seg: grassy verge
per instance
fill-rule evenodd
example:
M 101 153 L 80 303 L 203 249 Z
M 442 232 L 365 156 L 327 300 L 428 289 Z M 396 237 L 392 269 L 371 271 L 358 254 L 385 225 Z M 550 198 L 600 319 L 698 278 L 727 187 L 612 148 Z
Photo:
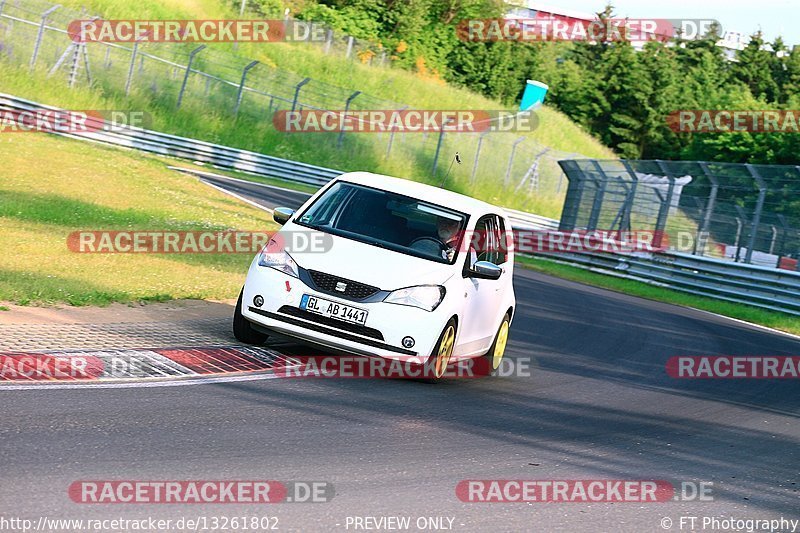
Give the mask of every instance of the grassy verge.
M 558 277 L 648 299 L 707 311 L 761 325 L 795 334 L 800 334 L 800 320 L 796 317 L 789 315 L 740 304 L 719 301 L 709 298 L 683 293 L 637 281 L 605 275 L 541 258 L 517 256 L 517 263 L 526 268 Z
M 131 110 L 148 112 L 152 129 L 345 171 L 367 170 L 439 185 L 457 151 L 465 164 L 453 166 L 445 187 L 496 204 L 558 217 L 567 185 L 555 160 L 571 152 L 599 158 L 614 157 L 612 152 L 566 116 L 546 106 L 537 111 L 538 127 L 530 133 L 494 132 L 482 141 L 478 166 L 472 167 L 479 150 L 478 135 L 449 133 L 445 135 L 435 177 L 432 165 L 438 137 L 437 133 L 395 135 L 390 143 L 388 134 L 346 134 L 340 147 L 337 133 L 281 133 L 272 124 L 273 101 L 269 95 L 279 96 L 275 106 L 289 107 L 296 82 L 308 75 L 312 80 L 303 90 L 299 100 L 322 108 L 341 109 L 347 96 L 358 90 L 364 93 L 353 102 L 354 109 L 382 109 L 405 105 L 419 109 L 508 109 L 505 105 L 418 72 L 368 65 L 334 54 L 328 55 L 317 45 L 277 43 L 266 44 L 240 43 L 236 50 L 232 44 L 213 43 L 197 57 L 197 68 L 238 83 L 242 66 L 252 59 L 260 61 L 247 80 L 262 93 L 246 93 L 237 118 L 232 114 L 237 91 L 231 85 L 191 75 L 180 110 L 176 111 L 177 95 L 182 79 L 177 69 L 149 59 L 136 68 L 129 97 L 124 94 L 131 52 L 94 43 L 86 47 L 93 76 L 90 85 L 82 75 L 73 89 L 67 88 L 67 68 L 48 77 L 48 70 L 67 44 L 66 38 L 48 32 L 35 71 L 27 66 L 36 27 L 17 24 L 3 35 L 4 43 L 14 53 L 0 59 L 0 90 L 46 104 L 74 109 Z M 171 19 L 196 18 L 218 19 L 239 17 L 236 5 L 218 0 L 145 0 L 134 3 L 121 0 L 68 0 L 61 16 L 81 5 L 108 18 Z M 166 58 L 179 49 L 177 63 L 184 64 L 186 48 L 147 43 L 140 51 Z M 537 188 L 522 183 L 535 158 L 546 146 L 552 149 L 539 164 Z M 520 134 L 524 137 L 507 172 L 513 144 Z
M 252 254 L 83 254 L 71 252 L 67 247 L 67 235 L 76 230 L 226 230 L 230 229 L 272 231 L 276 229 L 268 214 L 198 182 L 196 178 L 165 169 L 161 160 L 120 149 L 105 147 L 39 134 L 0 135 L 0 159 L 4 164 L 3 178 L 0 182 L 0 240 L 0 300 L 23 305 L 61 303 L 76 305 L 104 305 L 112 302 L 159 301 L 177 298 L 234 298 L 243 281 Z

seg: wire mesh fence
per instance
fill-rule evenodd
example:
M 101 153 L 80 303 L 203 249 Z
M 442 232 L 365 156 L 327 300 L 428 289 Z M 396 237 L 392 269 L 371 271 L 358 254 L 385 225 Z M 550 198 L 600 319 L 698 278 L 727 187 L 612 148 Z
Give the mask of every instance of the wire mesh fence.
M 203 139 L 258 151 L 281 146 L 285 140 L 272 124 L 276 112 L 290 110 L 404 110 L 410 105 L 339 86 L 260 63 L 238 54 L 231 43 L 107 42 L 74 42 L 66 30 L 72 21 L 93 19 L 93 12 L 66 9 L 40 0 L 0 0 L 0 63 L 29 68 L 56 87 L 91 87 L 113 97 L 121 106 L 133 99 L 169 113 L 173 125 L 180 126 L 200 117 L 209 123 L 230 124 L 252 129 L 250 144 L 242 146 L 241 139 L 228 134 L 222 126 L 211 128 L 221 133 Z M 446 176 L 448 187 L 510 207 L 533 210 L 551 216 L 558 214 L 566 188 L 565 177 L 556 161 L 578 155 L 553 150 L 519 133 L 506 132 L 490 134 L 430 131 L 423 133 L 380 131 L 376 133 L 312 133 L 320 151 L 337 151 L 345 155 L 338 160 L 368 161 L 371 167 L 394 173 L 441 183 Z M 320 46 L 330 53 L 342 53 L 356 61 L 379 65 L 387 62 L 386 53 L 378 45 L 340 35 L 325 29 L 326 41 L 296 46 Z M 316 165 L 314 150 L 306 150 L 297 158 Z M 171 113 L 179 108 L 186 114 Z M 270 139 L 259 142 L 258 136 Z
M 565 230 L 580 229 L 614 231 L 654 231 L 656 235 L 665 235 L 670 249 L 689 253 L 729 259 L 738 262 L 796 270 L 800 256 L 800 166 L 756 165 L 709 162 L 620 160 L 572 160 L 559 163 L 570 181 L 561 220 L 561 228 Z

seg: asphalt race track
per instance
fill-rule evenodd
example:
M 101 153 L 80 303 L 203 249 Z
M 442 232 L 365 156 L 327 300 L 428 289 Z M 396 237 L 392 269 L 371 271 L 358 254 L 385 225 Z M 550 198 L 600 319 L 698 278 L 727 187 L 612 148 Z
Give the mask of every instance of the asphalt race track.
M 772 518 L 800 519 L 800 383 L 796 380 L 676 380 L 667 375 L 664 364 L 675 355 L 800 355 L 800 340 L 704 313 L 632 297 L 517 269 L 515 284 L 518 306 L 506 355 L 516 362 L 530 362 L 530 375 L 449 382 L 437 385 L 402 380 L 328 379 L 276 379 L 176 387 L 0 391 L 4 415 L 0 430 L 0 504 L 23 518 L 102 518 L 275 516 L 282 531 L 355 531 L 353 517 L 408 516 L 415 532 L 417 517 L 451 517 L 453 531 L 680 531 L 681 517 Z M 329 503 L 260 505 L 96 505 L 72 503 L 66 489 L 75 480 L 246 480 L 250 479 L 324 481 L 332 483 L 337 494 Z M 455 486 L 464 479 L 627 479 L 713 482 L 713 501 L 672 501 L 664 503 L 463 503 L 456 497 Z M 274 189 L 216 179 L 214 184 L 271 207 L 301 201 L 303 197 Z

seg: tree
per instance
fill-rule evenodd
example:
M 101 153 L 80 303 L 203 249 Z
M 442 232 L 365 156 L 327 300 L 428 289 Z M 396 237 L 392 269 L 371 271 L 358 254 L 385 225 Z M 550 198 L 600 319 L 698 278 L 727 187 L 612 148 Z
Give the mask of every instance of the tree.
M 623 41 L 607 46 L 600 66 L 601 80 L 603 84 L 607 106 L 595 122 L 595 129 L 607 145 L 615 149 L 622 155 L 629 158 L 639 158 L 643 151 L 647 130 L 654 120 L 654 114 L 650 104 L 653 87 L 639 56 L 630 43 Z
M 745 48 L 737 53 L 737 60 L 732 69 L 732 76 L 747 85 L 751 93 L 758 98 L 763 98 L 768 101 L 775 101 L 778 95 L 778 86 L 773 78 L 773 74 L 777 69 L 778 60 L 776 54 L 764 48 L 765 44 L 760 31 L 751 36 L 751 40 Z
M 784 72 L 780 82 L 781 102 L 789 104 L 789 108 L 798 108 L 796 107 L 800 102 L 796 100 L 800 97 L 800 45 L 796 45 L 788 56 L 784 62 Z M 793 98 L 798 102 L 791 107 Z
M 690 108 L 693 100 L 686 94 L 686 87 L 675 49 L 660 42 L 648 42 L 641 54 L 641 62 L 653 87 L 649 100 L 649 106 L 652 110 L 652 121 L 647 125 L 642 156 L 646 158 L 658 158 L 671 159 L 679 157 L 682 148 L 686 143 L 685 134 L 673 131 L 668 124 L 668 118 L 678 110 Z

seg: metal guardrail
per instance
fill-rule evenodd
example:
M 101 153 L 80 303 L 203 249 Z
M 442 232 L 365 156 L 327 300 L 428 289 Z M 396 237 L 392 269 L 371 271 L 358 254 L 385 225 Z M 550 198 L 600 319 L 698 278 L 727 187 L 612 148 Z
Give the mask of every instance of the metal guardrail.
M 688 254 L 658 254 L 636 255 L 586 253 L 582 254 L 547 254 L 558 261 L 564 261 L 590 270 L 645 282 L 687 293 L 708 297 L 724 301 L 749 305 L 768 310 L 800 316 L 800 273 L 725 261 L 711 258 L 693 256 Z
M 67 137 L 98 142 L 140 150 L 209 164 L 222 169 L 236 170 L 263 176 L 281 178 L 317 186 L 321 186 L 343 172 L 336 170 L 269 156 L 258 153 L 134 127 L 115 126 L 104 130 L 82 132 L 77 134 L 67 133 L 58 133 Z M 23 112 L 33 112 L 45 110 L 57 112 L 63 110 L 56 107 L 48 106 L 13 96 L 0 93 L 0 111 Z
M 649 256 L 614 254 L 558 254 L 557 259 L 585 268 L 651 283 L 689 293 L 800 316 L 800 273 L 796 273 L 684 254 L 653 254 Z M 341 171 L 268 156 L 253 152 L 138 128 L 116 127 L 111 131 L 95 131 L 78 134 L 60 134 L 68 137 L 120 146 L 209 164 L 215 167 L 321 186 L 342 173 Z M 560 221 L 520 211 L 508 210 L 514 229 L 558 230 Z M 47 106 L 9 95 L 0 93 L 0 111 L 63 111 L 58 108 Z
M 558 230 L 559 226 L 559 221 L 557 220 L 530 213 L 504 208 L 505 211 L 509 216 L 513 224 L 514 229 L 519 229 Z

